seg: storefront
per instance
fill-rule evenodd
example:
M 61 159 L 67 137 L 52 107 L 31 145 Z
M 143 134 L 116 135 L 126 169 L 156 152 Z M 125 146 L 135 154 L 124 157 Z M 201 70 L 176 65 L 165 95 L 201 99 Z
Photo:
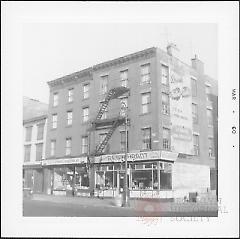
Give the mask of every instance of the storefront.
M 172 191 L 172 165 L 176 159 L 178 154 L 169 152 L 157 151 L 147 151 L 149 152 L 133 153 L 128 153 L 127 157 L 128 163 L 128 167 L 127 171 L 128 177 L 127 181 L 130 192 L 130 197 L 160 197 L 163 191 Z M 95 196 L 112 197 L 118 192 L 123 190 L 125 173 L 124 154 L 117 154 L 115 155 L 105 155 L 95 158 L 96 167 L 95 176 Z
M 36 161 L 38 162 L 28 162 L 24 163 L 23 168 L 23 189 L 27 189 L 32 191 L 34 193 L 42 193 L 43 191 L 43 171 L 41 161 Z
M 81 158 L 73 158 L 59 159 L 47 160 L 43 161 L 44 171 L 45 169 L 45 181 L 46 179 L 45 187 L 45 191 L 47 194 L 60 195 L 88 196 L 90 194 L 89 183 L 89 173 L 86 167 L 87 157 L 83 157 Z

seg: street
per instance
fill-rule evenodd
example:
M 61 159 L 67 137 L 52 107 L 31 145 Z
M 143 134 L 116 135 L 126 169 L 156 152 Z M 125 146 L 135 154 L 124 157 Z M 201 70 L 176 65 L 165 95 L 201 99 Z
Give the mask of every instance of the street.
M 30 199 L 23 199 L 23 216 L 30 217 L 49 217 L 53 216 L 66 217 L 180 217 L 189 216 L 202 217 L 206 216 L 208 217 L 217 216 L 217 210 L 211 208 L 207 209 L 202 209 L 197 207 L 197 204 L 194 208 L 191 204 L 187 205 L 180 205 L 169 203 L 159 203 L 148 201 L 132 201 L 130 207 L 125 208 L 116 206 L 105 199 L 103 200 L 81 199 L 77 202 L 75 200 L 58 197 L 52 198 L 42 200 Z

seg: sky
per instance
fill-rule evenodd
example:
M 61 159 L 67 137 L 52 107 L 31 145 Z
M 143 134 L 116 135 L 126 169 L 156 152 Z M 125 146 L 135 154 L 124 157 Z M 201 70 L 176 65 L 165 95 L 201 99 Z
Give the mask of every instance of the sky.
M 172 42 L 176 44 L 179 50 L 177 54 L 181 60 L 190 65 L 192 59 L 196 53 L 199 59 L 204 61 L 205 73 L 216 79 L 217 79 L 217 24 L 211 23 L 118 23 L 114 22 L 102 23 L 82 23 L 62 22 L 58 23 L 38 22 L 27 22 L 22 24 L 22 63 L 23 95 L 32 98 L 48 103 L 49 93 L 49 88 L 46 82 L 83 69 L 102 62 L 113 59 L 151 47 L 155 46 L 165 50 L 168 42 Z

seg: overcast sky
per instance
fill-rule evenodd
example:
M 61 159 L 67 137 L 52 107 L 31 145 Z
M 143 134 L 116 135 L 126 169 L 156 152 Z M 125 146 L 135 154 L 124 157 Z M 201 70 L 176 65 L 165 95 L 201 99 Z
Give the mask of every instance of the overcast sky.
M 196 54 L 205 64 L 205 73 L 216 79 L 217 79 L 217 24 L 201 23 L 184 24 L 182 23 L 172 24 L 150 23 L 36 23 L 22 23 L 22 43 L 23 89 L 23 95 L 48 103 L 49 89 L 46 82 L 102 62 L 116 58 L 154 46 L 159 47 L 165 50 L 168 41 L 173 42 L 178 46 L 180 59 L 190 65 L 190 59 Z

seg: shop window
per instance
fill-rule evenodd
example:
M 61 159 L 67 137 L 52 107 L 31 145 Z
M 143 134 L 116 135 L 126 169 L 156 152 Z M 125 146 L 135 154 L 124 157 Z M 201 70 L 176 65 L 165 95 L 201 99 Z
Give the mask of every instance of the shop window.
M 161 70 L 162 74 L 161 81 L 162 79 L 162 84 L 167 85 L 169 84 L 169 68 L 167 66 L 163 65 L 161 65 Z
M 151 148 L 151 129 L 150 127 L 148 128 L 143 128 L 142 131 L 142 149 L 145 150 L 150 150 Z
M 26 145 L 24 149 L 25 153 L 24 151 L 24 162 L 29 162 L 30 161 L 31 151 L 31 145 Z
M 42 140 L 43 139 L 44 131 L 44 123 L 40 124 L 38 124 L 37 127 L 37 140 Z
M 77 167 L 75 168 L 76 180 L 76 189 L 88 189 L 89 187 L 89 176 L 87 172 L 86 167 Z
M 43 148 L 43 144 L 42 143 L 40 144 L 36 144 L 36 161 L 41 161 L 42 159 Z
M 28 126 L 30 127 L 26 127 L 26 134 L 25 141 L 28 141 L 26 142 L 31 141 L 32 135 L 32 126 Z
M 53 185 L 54 190 L 72 190 L 73 186 L 73 175 L 74 173 L 73 168 L 67 167 L 56 167 L 58 168 L 54 168 L 54 175 L 53 180 L 54 178 Z
M 132 173 L 132 180 L 133 178 L 132 184 L 132 188 L 135 189 L 153 189 L 152 176 L 152 170 L 133 170 Z
M 141 84 L 149 84 L 150 82 L 150 64 L 148 63 L 149 64 L 142 65 L 141 68 Z
M 142 96 L 142 114 L 146 114 L 150 112 L 151 97 L 151 93 L 149 92 L 147 93 L 143 93 Z
M 121 86 L 126 87 L 128 87 L 128 70 L 123 70 L 125 71 L 121 71 L 120 74 Z

